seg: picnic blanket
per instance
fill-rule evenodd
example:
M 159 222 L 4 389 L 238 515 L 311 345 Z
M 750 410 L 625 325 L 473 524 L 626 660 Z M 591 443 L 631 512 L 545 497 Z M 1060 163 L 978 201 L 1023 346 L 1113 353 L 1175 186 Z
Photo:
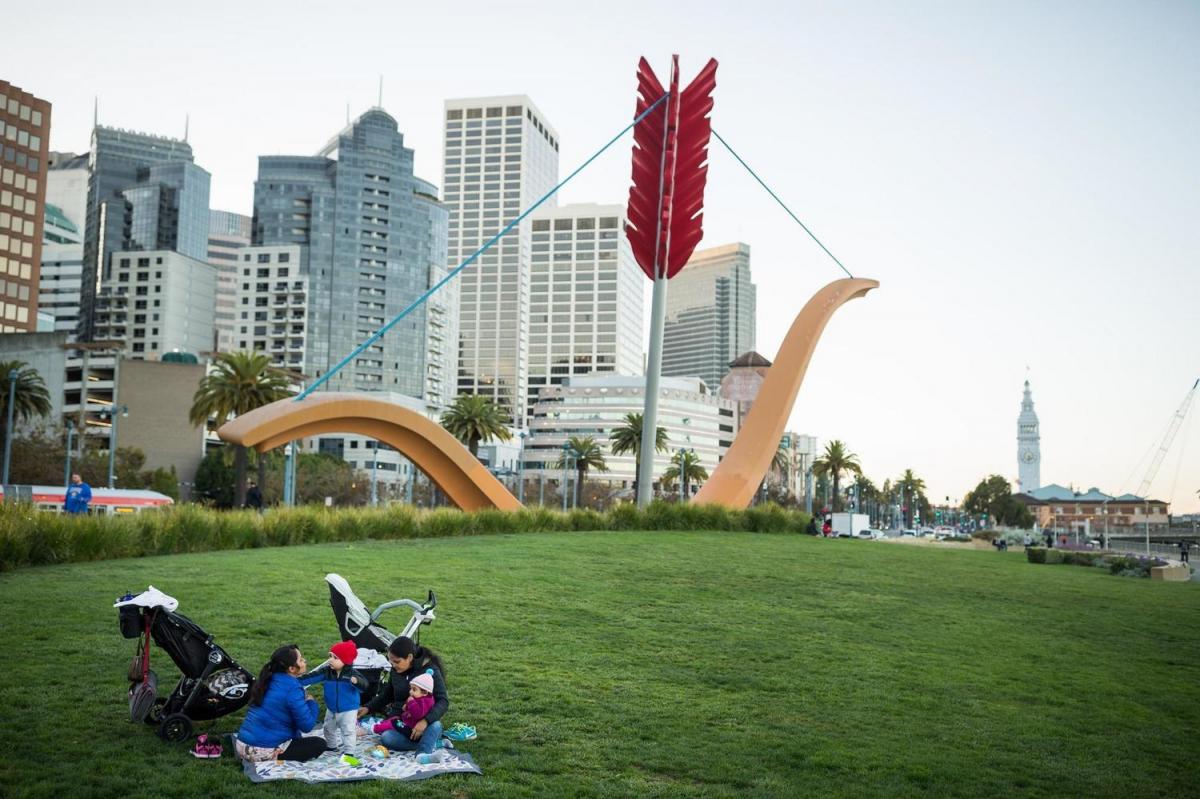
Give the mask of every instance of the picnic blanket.
M 315 759 L 305 762 L 281 761 L 243 762 L 244 773 L 254 782 L 289 780 L 310 783 L 367 780 L 421 780 L 447 773 L 483 773 L 469 754 L 456 750 L 445 750 L 446 757 L 442 762 L 423 765 L 417 763 L 417 752 L 389 752 L 387 759 L 377 760 L 366 753 L 369 748 L 380 743 L 379 736 L 372 732 L 359 737 L 355 755 L 362 763 L 358 767 L 342 762 L 340 753 L 331 751 Z

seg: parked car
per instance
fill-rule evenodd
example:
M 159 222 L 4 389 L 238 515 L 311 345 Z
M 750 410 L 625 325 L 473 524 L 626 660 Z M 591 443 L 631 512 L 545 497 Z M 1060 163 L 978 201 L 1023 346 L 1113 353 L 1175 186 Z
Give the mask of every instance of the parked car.
M 881 530 L 870 528 L 860 531 L 858 537 L 862 539 L 877 540 L 885 537 L 885 533 Z
M 901 537 L 917 537 L 917 531 L 913 529 L 905 529 L 901 531 Z

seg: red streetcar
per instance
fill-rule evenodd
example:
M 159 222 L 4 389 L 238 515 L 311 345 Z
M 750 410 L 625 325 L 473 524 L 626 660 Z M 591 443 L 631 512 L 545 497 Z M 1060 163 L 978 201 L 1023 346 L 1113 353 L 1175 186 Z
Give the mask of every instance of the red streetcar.
M 173 504 L 173 499 L 163 494 L 149 490 L 136 490 L 93 488 L 88 512 L 92 514 L 102 514 L 107 515 L 137 513 Z M 12 486 L 17 492 L 17 501 L 29 501 L 40 509 L 53 512 L 62 512 L 66 491 L 64 487 L 36 485 L 32 486 Z M 0 486 L 0 498 L 4 498 L 4 486 Z

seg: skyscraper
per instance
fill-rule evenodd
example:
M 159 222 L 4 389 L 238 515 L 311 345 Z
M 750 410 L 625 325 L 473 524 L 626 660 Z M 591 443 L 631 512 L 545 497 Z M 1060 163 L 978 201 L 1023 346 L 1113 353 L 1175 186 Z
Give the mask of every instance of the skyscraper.
M 643 276 L 632 255 L 624 230 L 624 207 L 616 205 L 574 204 L 532 214 L 529 344 L 529 382 L 526 415 L 531 417 L 543 387 L 565 383 L 568 376 L 598 373 L 637 375 L 642 372 Z
M 527 96 L 508 96 L 451 100 L 445 102 L 444 199 L 450 211 L 446 265 L 455 268 L 558 182 L 558 134 Z M 528 393 L 529 288 L 532 220 L 526 219 L 481 256 L 457 281 L 460 285 L 460 318 L 456 393 L 473 393 L 488 396 L 510 414 L 515 426 L 524 428 Z
M 113 252 L 133 250 L 171 250 L 200 261 L 206 258 L 210 174 L 194 164 L 191 146 L 184 141 L 96 125 L 93 130 L 89 160 L 89 173 L 81 295 L 80 335 L 83 340 L 92 339 L 96 298 L 101 282 L 108 276 Z
M 1029 381 L 1026 379 L 1018 422 L 1018 469 L 1019 481 L 1018 492 L 1026 493 L 1041 487 L 1040 476 L 1040 440 L 1039 421 L 1033 405 Z
M 235 335 L 238 324 L 238 310 L 235 305 L 239 282 L 238 250 L 251 244 L 251 217 L 227 211 L 210 210 L 207 252 L 207 261 L 217 268 L 215 320 L 215 351 L 228 352 L 238 348 L 235 344 Z
M 48 160 L 50 165 L 46 177 L 45 222 L 38 289 L 39 312 L 51 315 L 55 332 L 66 332 L 73 339 L 79 323 L 81 281 L 83 254 L 83 236 L 87 191 L 87 156 L 64 153 L 50 152 Z
M 370 109 L 341 131 L 315 156 L 260 156 L 255 192 L 252 238 L 255 245 L 300 244 L 300 273 L 307 278 L 308 308 L 304 371 L 310 378 L 321 376 L 428 288 L 432 271 L 445 261 L 446 211 L 436 199 L 436 188 L 413 175 L 413 151 L 405 147 L 396 120 L 380 108 Z M 330 390 L 368 390 L 391 391 L 422 399 L 426 397 L 426 345 L 429 310 L 424 304 L 324 385 Z M 239 326 L 243 321 L 249 309 L 239 308 Z
M 729 369 L 729 364 L 739 356 L 755 348 L 756 290 L 750 276 L 750 247 L 742 242 L 694 252 L 684 269 L 671 281 L 668 288 L 663 353 L 663 375 L 700 377 L 714 392 Z
M 47 161 L 49 151 L 50 103 L 0 79 L 0 224 L 0 332 L 33 332 L 37 330 L 37 301 L 43 232 Z

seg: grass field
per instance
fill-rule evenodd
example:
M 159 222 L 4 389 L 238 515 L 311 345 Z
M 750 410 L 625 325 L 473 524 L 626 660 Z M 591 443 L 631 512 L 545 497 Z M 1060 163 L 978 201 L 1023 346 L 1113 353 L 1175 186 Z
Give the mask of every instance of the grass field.
M 421 796 L 458 797 L 574 796 L 1182 796 L 1200 793 L 1196 746 L 1200 720 L 1200 593 L 1194 585 L 1117 578 L 1096 570 L 1029 566 L 1021 553 L 933 550 L 790 535 L 622 532 L 471 537 L 230 551 L 26 569 L 0 575 L 0 647 L 5 663 L 0 688 L 0 792 L 7 796 Z M 134 644 L 119 636 L 113 598 L 151 583 L 168 593 L 236 658 L 255 672 L 276 645 L 295 640 L 315 663 L 337 636 L 323 575 L 341 572 L 368 604 L 438 591 L 438 619 L 422 637 L 445 658 L 452 703 L 447 722 L 467 721 L 479 727 L 479 740 L 466 744 L 485 776 L 446 776 L 419 783 L 253 786 L 231 758 L 200 762 L 127 719 L 124 672 Z M 169 691 L 174 667 L 155 649 L 159 676 Z M 241 715 L 217 721 L 217 731 L 235 730 Z

